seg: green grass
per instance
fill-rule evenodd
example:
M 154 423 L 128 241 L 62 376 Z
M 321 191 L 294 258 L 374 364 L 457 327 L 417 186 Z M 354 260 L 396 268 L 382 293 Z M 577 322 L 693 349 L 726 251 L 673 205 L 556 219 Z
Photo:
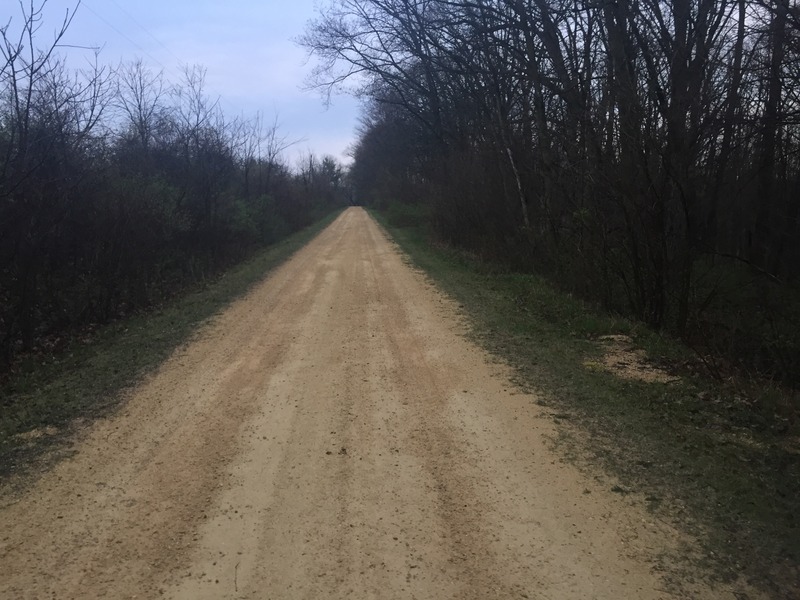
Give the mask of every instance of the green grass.
M 432 243 L 424 227 L 375 214 L 413 261 L 464 307 L 472 322 L 477 341 L 512 365 L 518 383 L 535 392 L 560 424 L 560 447 L 583 468 L 595 472 L 598 464 L 615 478 L 614 491 L 632 491 L 652 510 L 694 535 L 701 531 L 702 548 L 692 550 L 690 561 L 706 563 L 717 577 L 726 578 L 744 574 L 747 579 L 776 597 L 794 597 L 800 559 L 800 434 L 799 427 L 776 414 L 775 407 L 786 401 L 786 392 L 761 383 L 750 384 L 734 381 L 721 384 L 706 376 L 691 350 L 634 322 L 605 313 L 557 290 L 536 275 L 514 273 L 463 252 Z M 623 379 L 603 369 L 587 367 L 587 361 L 596 360 L 603 351 L 597 337 L 608 334 L 629 334 L 653 361 L 681 377 L 673 383 L 648 383 Z
M 24 467 L 36 451 L 51 446 L 50 442 L 66 439 L 71 424 L 78 418 L 94 418 L 105 414 L 120 402 L 120 392 L 157 366 L 179 346 L 188 341 L 200 325 L 260 281 L 266 273 L 278 266 L 334 220 L 338 212 L 322 219 L 313 225 L 261 251 L 212 281 L 152 311 L 97 329 L 91 334 L 75 340 L 62 352 L 55 356 L 41 355 L 29 357 L 0 388 L 0 475 Z M 47 429 L 60 434 L 29 440 L 19 439 L 21 433 Z

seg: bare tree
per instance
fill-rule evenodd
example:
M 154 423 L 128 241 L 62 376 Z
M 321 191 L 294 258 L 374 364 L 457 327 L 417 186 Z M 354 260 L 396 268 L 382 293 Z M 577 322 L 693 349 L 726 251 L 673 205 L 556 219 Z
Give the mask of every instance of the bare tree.
M 437 233 L 447 241 L 473 246 L 515 264 L 529 262 L 559 278 L 563 285 L 600 298 L 615 309 L 626 309 L 653 325 L 689 334 L 722 297 L 718 286 L 707 286 L 697 268 L 734 272 L 746 265 L 755 277 L 798 276 L 800 245 L 796 243 L 800 205 L 796 200 L 800 176 L 800 68 L 800 10 L 787 0 L 753 2 L 704 0 L 592 2 L 576 0 L 332 0 L 300 41 L 320 60 L 312 82 L 326 91 L 348 89 L 369 99 L 374 114 L 355 150 L 354 181 L 386 197 L 406 198 L 409 182 L 416 182 L 415 194 L 427 200 Z M 392 126 L 399 112 L 428 134 L 406 136 Z M 378 132 L 399 136 L 395 161 Z M 426 158 L 416 162 L 408 160 L 409 147 Z
M 104 110 L 108 97 L 108 71 L 95 65 L 93 70 L 71 74 L 56 51 L 74 16 L 74 11 L 68 11 L 52 40 L 41 50 L 38 45 L 38 33 L 42 26 L 43 12 L 46 2 L 37 5 L 33 1 L 28 5 L 20 4 L 21 20 L 17 37 L 11 38 L 11 22 L 0 31 L 0 52 L 5 63 L 2 74 L 3 94 L 2 112 L 6 118 L 0 189 L 0 215 L 6 234 L 1 250 L 5 264 L 11 265 L 16 321 L 8 332 L 18 331 L 25 346 L 30 347 L 34 338 L 37 310 L 40 300 L 40 276 L 45 247 L 53 233 L 67 217 L 74 191 L 91 168 L 86 162 L 86 145 Z
M 131 131 L 136 137 L 140 147 L 146 154 L 152 142 L 157 123 L 165 109 L 163 104 L 166 94 L 163 72 L 154 73 L 144 65 L 141 59 L 121 65 L 117 71 L 116 82 L 116 102 L 118 109 L 122 112 Z

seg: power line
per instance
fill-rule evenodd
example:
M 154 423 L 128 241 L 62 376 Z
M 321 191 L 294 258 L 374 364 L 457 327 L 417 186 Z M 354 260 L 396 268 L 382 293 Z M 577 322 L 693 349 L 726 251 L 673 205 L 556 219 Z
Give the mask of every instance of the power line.
M 102 22 L 134 46 L 146 56 L 166 70 L 167 68 L 163 63 L 153 56 L 131 38 L 120 30 L 97 12 L 84 0 L 81 4 L 83 6 Z
M 172 70 L 151 54 L 135 41 L 103 17 L 83 0 L 81 3 L 85 7 L 100 20 L 110 28 L 129 42 L 146 56 L 159 65 L 165 71 Z M 132 22 L 163 48 L 182 66 L 188 66 L 188 62 L 184 61 L 174 53 L 171 49 L 140 23 L 125 9 L 115 0 L 110 1 Z M 226 104 L 237 113 L 244 113 L 239 108 L 221 94 L 217 94 L 217 100 Z M 173 70 L 173 75 L 177 73 L 179 80 L 182 75 L 178 72 Z
M 165 44 L 160 40 L 144 26 L 128 11 L 115 0 L 109 0 L 123 13 L 136 25 L 165 50 L 175 59 L 177 60 L 180 65 L 186 63 L 179 57 Z

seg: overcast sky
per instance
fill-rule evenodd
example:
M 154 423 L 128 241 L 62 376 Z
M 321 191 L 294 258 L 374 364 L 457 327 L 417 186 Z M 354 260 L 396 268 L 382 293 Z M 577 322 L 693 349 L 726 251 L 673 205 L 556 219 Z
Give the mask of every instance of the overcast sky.
M 209 95 L 222 97 L 222 107 L 226 114 L 252 116 L 259 110 L 270 123 L 277 113 L 283 133 L 294 139 L 304 139 L 287 153 L 287 159 L 294 162 L 299 155 L 310 150 L 319 155 L 330 154 L 345 162 L 347 147 L 353 142 L 358 110 L 358 102 L 347 96 L 334 96 L 332 106 L 326 109 L 319 93 L 302 89 L 313 64 L 307 62 L 306 52 L 292 41 L 302 34 L 307 21 L 315 15 L 319 0 L 83 0 L 65 40 L 68 44 L 102 47 L 100 58 L 103 63 L 115 65 L 138 57 L 155 70 L 162 70 L 171 82 L 179 81 L 181 64 L 198 64 L 207 68 L 206 82 Z M 40 33 L 42 41 L 50 40 L 67 8 L 74 8 L 77 0 L 48 0 L 47 19 Z M 19 20 L 18 0 L 0 0 L 0 23 L 5 24 L 9 16 Z

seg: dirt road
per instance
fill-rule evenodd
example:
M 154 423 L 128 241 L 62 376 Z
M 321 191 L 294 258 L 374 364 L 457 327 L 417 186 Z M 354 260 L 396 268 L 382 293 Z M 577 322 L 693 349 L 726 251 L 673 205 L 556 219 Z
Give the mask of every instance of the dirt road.
M 678 536 L 641 509 L 635 498 L 611 494 L 608 480 L 584 476 L 551 450 L 552 419 L 527 396 L 510 386 L 506 372 L 465 339 L 456 308 L 412 269 L 363 210 L 353 208 L 244 298 L 232 305 L 132 393 L 118 414 L 89 428 L 78 442 L 76 455 L 43 474 L 21 497 L 4 496 L 0 516 L 0 598 L 252 598 L 577 599 L 668 598 L 657 557 L 676 550 Z M 733 598 L 728 592 L 697 587 L 699 597 Z

